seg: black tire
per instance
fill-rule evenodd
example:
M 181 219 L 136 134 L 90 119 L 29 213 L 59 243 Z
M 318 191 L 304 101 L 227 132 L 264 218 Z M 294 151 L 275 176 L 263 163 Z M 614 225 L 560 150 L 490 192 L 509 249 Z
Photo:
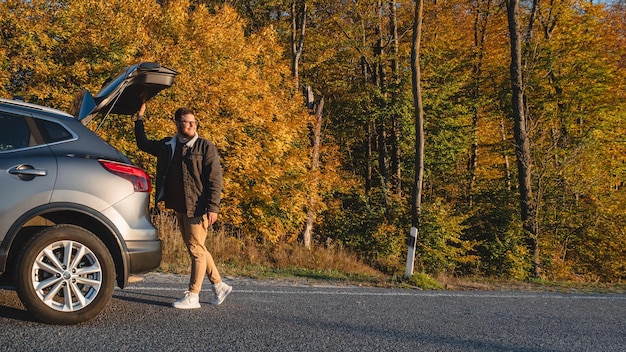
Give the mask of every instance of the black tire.
M 62 224 L 50 227 L 36 234 L 25 246 L 18 262 L 16 281 L 16 289 L 20 299 L 26 308 L 38 319 L 46 323 L 67 325 L 82 323 L 98 315 L 106 306 L 111 299 L 115 283 L 115 268 L 111 255 L 103 242 L 92 233 L 78 226 Z

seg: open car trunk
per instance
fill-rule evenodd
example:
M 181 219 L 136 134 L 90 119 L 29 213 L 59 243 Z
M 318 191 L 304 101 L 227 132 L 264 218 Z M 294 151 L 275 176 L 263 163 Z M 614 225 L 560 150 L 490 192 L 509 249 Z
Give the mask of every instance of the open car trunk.
M 96 96 L 92 96 L 89 92 L 85 92 L 77 117 L 85 126 L 97 115 L 100 113 L 104 116 L 109 114 L 132 115 L 138 111 L 142 103 L 147 101 L 164 89 L 169 87 L 174 83 L 174 79 L 178 72 L 154 62 L 143 62 L 143 63 L 132 65 L 125 68 L 114 78 L 106 83 Z

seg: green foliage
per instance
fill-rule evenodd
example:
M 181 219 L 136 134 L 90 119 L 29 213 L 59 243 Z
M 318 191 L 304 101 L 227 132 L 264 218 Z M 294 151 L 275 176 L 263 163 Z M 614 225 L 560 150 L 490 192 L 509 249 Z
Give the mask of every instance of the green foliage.
M 403 268 L 406 256 L 408 232 L 410 227 L 402 217 L 406 212 L 402 204 L 394 202 L 391 208 L 394 210 L 390 213 L 385 207 L 379 206 L 362 196 L 355 196 L 351 194 L 336 194 L 335 197 L 341 200 L 340 206 L 329 207 L 320 216 L 320 225 L 316 227 L 317 241 L 324 243 L 336 243 L 345 248 L 357 253 L 377 268 L 388 273 L 395 273 Z
M 514 200 L 508 199 L 506 192 L 501 191 L 497 193 L 485 192 L 476 197 L 476 209 L 464 223 L 466 227 L 463 234 L 463 238 L 477 242 L 475 249 L 476 255 L 480 258 L 479 271 L 488 275 L 522 280 L 527 278 L 531 267 L 521 223 L 518 219 Z
M 407 279 L 408 283 L 427 290 L 442 290 L 445 288 L 438 281 L 427 274 L 423 272 L 419 272 L 414 274 Z
M 476 266 L 479 258 L 472 252 L 478 243 L 476 241 L 463 239 L 462 235 L 465 228 L 463 222 L 467 219 L 467 215 L 457 214 L 449 205 L 439 202 L 435 202 L 424 207 L 422 212 L 417 242 L 417 246 L 419 254 L 416 259 L 419 267 L 427 273 L 454 275 L 461 267 Z
M 519 280 L 523 280 L 528 278 L 531 268 L 529 256 L 529 250 L 525 242 L 525 238 L 519 222 L 512 221 L 509 225 L 511 227 L 507 232 L 494 234 L 493 238 L 490 242 L 485 241 L 482 247 L 484 253 L 488 256 L 483 264 L 485 268 L 486 273 L 498 276 Z

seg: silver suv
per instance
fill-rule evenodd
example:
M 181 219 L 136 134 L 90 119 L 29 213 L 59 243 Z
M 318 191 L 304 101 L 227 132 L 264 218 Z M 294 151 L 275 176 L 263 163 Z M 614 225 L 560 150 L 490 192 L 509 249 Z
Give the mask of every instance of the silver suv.
M 134 114 L 142 103 L 173 83 L 176 72 L 155 63 L 144 63 L 127 67 L 94 97 L 86 91 L 76 117 L 58 110 L 14 100 L 0 99 L 0 270 L 4 280 L 14 284 L 21 301 L 34 316 L 42 321 L 55 324 L 77 324 L 95 317 L 110 301 L 115 284 L 124 289 L 130 275 L 149 271 L 158 267 L 161 259 L 161 243 L 149 216 L 150 179 L 146 172 L 130 163 L 126 157 L 85 126 L 95 115 L 119 114 L 124 115 Z

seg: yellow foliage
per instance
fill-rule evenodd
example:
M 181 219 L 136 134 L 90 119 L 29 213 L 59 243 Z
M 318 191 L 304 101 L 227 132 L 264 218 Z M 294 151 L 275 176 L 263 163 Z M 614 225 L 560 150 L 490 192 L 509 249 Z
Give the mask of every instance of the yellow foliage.
M 309 143 L 307 126 L 311 117 L 303 108 L 300 93 L 292 91 L 289 65 L 283 58 L 281 44 L 271 27 L 250 35 L 244 33 L 245 21 L 229 6 L 214 11 L 196 3 L 191 11 L 189 1 L 168 1 L 156 7 L 154 1 L 140 0 L 132 2 L 118 0 L 102 1 L 76 0 L 59 7 L 44 1 L 0 2 L 4 23 L 8 24 L 7 39 L 0 48 L 4 58 L 0 78 L 0 89 L 10 89 L 11 94 L 20 94 L 30 101 L 36 101 L 64 109 L 68 108 L 74 96 L 85 88 L 94 93 L 124 66 L 143 61 L 155 61 L 179 71 L 174 85 L 148 103 L 146 130 L 150 138 L 159 139 L 173 134 L 175 130 L 170 118 L 178 107 L 186 106 L 194 109 L 201 124 L 199 134 L 212 140 L 220 151 L 225 176 L 221 221 L 246 236 L 272 242 L 293 241 L 301 230 L 309 197 Z M 130 117 L 111 116 L 103 121 L 93 121 L 90 127 L 139 165 L 154 175 L 154 158 L 136 150 Z
M 178 106 L 189 106 L 195 109 L 201 124 L 200 134 L 214 141 L 220 150 L 225 176 L 222 210 L 222 220 L 250 236 L 272 242 L 295 239 L 302 225 L 306 200 L 307 149 L 307 122 L 298 99 L 293 99 L 288 84 L 288 67 L 280 60 L 282 53 L 276 37 L 270 32 L 249 36 L 244 35 L 244 23 L 235 11 L 226 6 L 212 15 L 204 6 L 198 6 L 190 13 L 185 2 L 173 1 L 163 7 L 161 15 L 168 25 L 160 29 L 160 21 L 154 21 L 155 27 L 149 29 L 151 48 L 159 48 L 170 41 L 177 46 L 163 50 L 152 50 L 145 59 L 157 61 L 180 72 L 174 86 L 166 92 L 168 100 L 160 99 L 158 104 L 150 104 L 149 110 L 173 112 Z M 153 134 L 163 130 L 163 125 L 154 129 L 157 119 L 167 124 L 168 115 L 155 118 L 148 124 Z

